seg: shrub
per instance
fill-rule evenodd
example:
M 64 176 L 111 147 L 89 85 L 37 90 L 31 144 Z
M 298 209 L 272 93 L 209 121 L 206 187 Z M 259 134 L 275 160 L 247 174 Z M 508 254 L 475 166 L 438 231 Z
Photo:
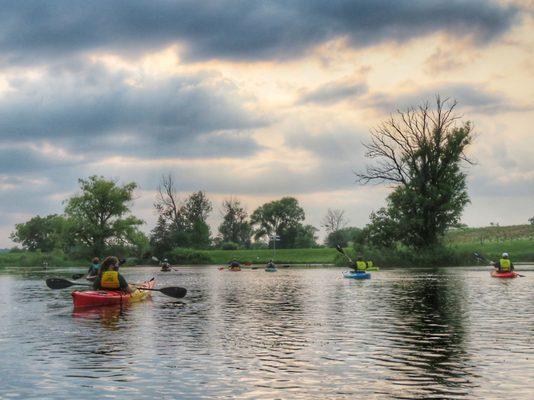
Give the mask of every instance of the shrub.
M 225 242 L 221 243 L 221 246 L 220 246 L 222 250 L 238 250 L 240 245 L 234 242 L 228 241 L 229 242 Z

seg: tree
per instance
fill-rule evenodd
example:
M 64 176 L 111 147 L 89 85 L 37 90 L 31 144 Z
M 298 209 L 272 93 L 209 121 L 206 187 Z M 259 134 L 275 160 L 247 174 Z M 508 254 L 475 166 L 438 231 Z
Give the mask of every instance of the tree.
M 447 99 L 443 100 L 438 96 L 436 100 L 436 106 L 433 110 L 427 103 L 391 117 L 371 132 L 371 142 L 365 145 L 367 150 L 366 157 L 378 160 L 374 165 L 368 166 L 365 172 L 356 173 L 361 183 L 382 182 L 393 184 L 394 189 L 387 199 L 387 206 L 377 213 L 378 220 L 396 235 L 392 239 L 416 248 L 422 248 L 435 245 L 448 228 L 459 222 L 462 211 L 469 200 L 466 188 L 466 176 L 461 169 L 464 163 L 470 163 L 463 150 L 472 142 L 472 127 L 469 121 L 458 125 L 459 116 L 455 114 L 456 102 L 451 102 Z
M 138 227 L 143 221 L 129 214 L 134 191 L 137 186 L 133 181 L 119 187 L 115 181 L 108 180 L 103 177 L 92 176 L 87 179 L 79 179 L 81 192 L 67 200 L 65 212 L 68 218 L 72 220 L 74 228 L 72 233 L 76 242 L 90 248 L 93 254 L 102 254 L 107 246 L 132 245 L 132 238 L 138 238 Z
M 312 248 L 317 247 L 317 238 L 316 233 L 318 229 L 311 225 L 304 225 L 300 224 L 297 228 L 297 232 L 294 244 L 294 248 Z
M 292 197 L 284 197 L 284 198 L 264 204 L 254 211 L 251 216 L 251 224 L 257 227 L 254 236 L 256 240 L 267 237 L 269 241 L 271 237 L 276 234 L 280 237 L 280 241 L 276 246 L 282 248 L 294 248 L 298 229 L 305 217 L 304 210 L 298 205 L 298 201 Z
M 223 221 L 219 227 L 219 232 L 221 236 L 221 242 L 226 243 L 231 242 L 247 248 L 250 247 L 251 241 L 252 229 L 250 223 L 247 221 L 248 217 L 247 211 L 245 209 L 237 199 L 223 200 L 222 213 Z
M 531 225 L 534 225 L 534 217 L 530 217 L 528 221 L 529 221 Z
M 339 229 L 329 233 L 325 240 L 325 244 L 329 247 L 336 247 L 336 245 L 340 245 L 342 247 L 347 247 L 349 244 L 349 242 L 357 243 L 361 243 L 363 240 L 363 234 L 361 229 L 354 227 L 347 227 L 345 228 Z
M 26 249 L 32 251 L 39 250 L 43 252 L 49 252 L 55 249 L 64 249 L 66 242 L 68 226 L 67 220 L 62 215 L 53 214 L 43 217 L 37 216 L 24 223 L 16 224 L 14 232 L 10 236 L 11 240 L 22 245 Z
M 174 247 L 183 247 L 204 248 L 210 245 L 210 230 L 206 221 L 209 214 L 212 210 L 211 203 L 203 191 L 199 191 L 192 194 L 183 202 L 177 196 L 176 184 L 171 174 L 162 177 L 158 189 L 158 194 L 154 206 L 159 216 L 157 225 L 152 232 L 150 242 L 156 253 L 168 251 Z
M 323 218 L 321 225 L 328 232 L 326 233 L 331 233 L 339 230 L 346 227 L 349 221 L 344 217 L 345 211 L 343 210 L 335 209 L 333 210 L 329 208 L 326 215 Z

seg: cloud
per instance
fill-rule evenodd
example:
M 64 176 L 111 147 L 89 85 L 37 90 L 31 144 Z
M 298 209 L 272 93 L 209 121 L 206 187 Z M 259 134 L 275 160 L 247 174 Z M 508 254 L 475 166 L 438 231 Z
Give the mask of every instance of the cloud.
M 146 79 L 131 81 L 136 77 L 124 72 L 111 72 L 98 64 L 83 65 L 75 71 L 68 68 L 47 70 L 40 78 L 10 80 L 10 89 L 0 100 L 0 121 L 1 143 L 18 143 L 22 142 L 47 143 L 74 153 L 90 156 L 93 160 L 105 155 L 116 154 L 153 158 L 175 156 L 186 157 L 249 156 L 261 148 L 250 135 L 250 131 L 269 124 L 269 119 L 246 106 L 250 99 L 244 96 L 237 87 L 219 77 L 206 74 L 180 75 L 162 79 Z
M 511 28 L 519 11 L 516 6 L 505 6 L 495 1 L 477 0 L 445 2 L 434 0 L 417 1 L 399 0 L 392 2 L 388 0 L 340 0 L 336 1 L 306 0 L 264 2 L 260 0 L 243 1 L 231 0 L 213 2 L 152 0 L 148 1 L 134 0 L 89 2 L 77 0 L 46 2 L 36 0 L 23 2 L 13 0 L 2 2 L 0 45 L 1 60 L 8 64 L 32 63 L 53 58 L 73 57 L 95 51 L 128 54 L 138 54 L 176 44 L 182 48 L 184 57 L 195 60 L 216 59 L 249 60 L 294 58 L 302 55 L 311 48 L 334 39 L 345 39 L 350 47 L 359 48 L 385 42 L 401 43 L 424 35 L 443 32 L 455 37 L 471 37 L 478 45 L 490 42 Z
M 485 85 L 480 84 L 460 83 L 452 83 L 434 84 L 421 89 L 417 88 L 411 92 L 394 94 L 376 93 L 367 97 L 364 101 L 367 107 L 377 109 L 383 112 L 390 113 L 396 110 L 404 110 L 410 107 L 415 107 L 427 101 L 433 103 L 437 95 L 446 98 L 457 99 L 459 108 L 482 114 L 494 114 L 506 112 L 516 112 L 533 110 L 533 106 L 519 104 L 510 99 L 503 93 L 486 89 Z
M 346 100 L 354 99 L 367 92 L 368 88 L 365 83 L 357 82 L 338 81 L 336 82 L 330 82 L 318 87 L 318 88 L 304 92 L 299 99 L 298 104 L 304 104 L 311 103 L 325 105 L 334 104 L 341 101 Z

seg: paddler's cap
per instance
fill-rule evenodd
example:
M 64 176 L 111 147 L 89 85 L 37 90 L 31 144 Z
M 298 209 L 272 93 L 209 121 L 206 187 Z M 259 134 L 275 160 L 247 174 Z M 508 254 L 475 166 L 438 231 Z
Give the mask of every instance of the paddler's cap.
M 506 252 L 505 252 L 503 253 L 502 254 L 502 258 L 508 258 L 509 256 L 510 255 Z

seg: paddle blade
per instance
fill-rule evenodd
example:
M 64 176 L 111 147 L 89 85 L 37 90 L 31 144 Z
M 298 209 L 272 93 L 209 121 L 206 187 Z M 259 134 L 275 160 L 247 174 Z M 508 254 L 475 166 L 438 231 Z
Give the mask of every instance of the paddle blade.
M 338 243 L 335 248 L 336 248 L 337 251 L 344 254 L 344 252 L 342 248 Z
M 152 258 L 153 261 L 159 262 L 159 259 L 154 256 Z
M 188 291 L 184 288 L 180 287 L 167 287 L 159 289 L 158 289 L 160 292 L 168 296 L 176 298 L 182 298 L 186 296 L 187 292 Z
M 54 289 L 61 289 L 69 287 L 76 284 L 65 279 L 59 278 L 49 278 L 47 279 L 46 280 L 46 284 L 49 288 Z

